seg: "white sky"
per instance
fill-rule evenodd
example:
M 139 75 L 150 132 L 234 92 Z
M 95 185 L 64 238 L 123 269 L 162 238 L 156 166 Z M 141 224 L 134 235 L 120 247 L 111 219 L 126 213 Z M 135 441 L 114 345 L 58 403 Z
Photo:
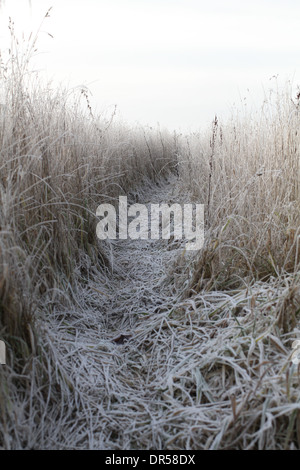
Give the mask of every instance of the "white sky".
M 49 77 L 73 86 L 86 84 L 93 95 L 92 102 L 99 111 L 112 109 L 116 103 L 125 121 L 154 125 L 158 122 L 164 127 L 186 130 L 202 128 L 211 122 L 215 114 L 227 118 L 234 103 L 238 108 L 246 96 L 248 105 L 262 102 L 263 91 L 277 84 L 269 78 L 278 74 L 280 86 L 288 79 L 292 80 L 295 86 L 300 82 L 300 0 L 81 0 L 6 0 L 0 11 L 0 49 L 6 48 L 8 35 L 8 15 L 12 17 L 19 32 L 36 31 L 47 9 L 53 5 L 51 16 L 44 22 L 39 42 L 39 54 L 34 61 Z M 54 40 L 45 33 L 52 33 Z

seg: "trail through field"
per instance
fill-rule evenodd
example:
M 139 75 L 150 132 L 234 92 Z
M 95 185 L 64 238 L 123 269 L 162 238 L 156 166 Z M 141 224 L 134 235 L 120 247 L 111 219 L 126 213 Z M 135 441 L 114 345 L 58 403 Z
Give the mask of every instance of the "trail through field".
M 263 337 L 265 331 L 271 331 L 275 322 L 272 310 L 274 303 L 269 289 L 276 289 L 279 294 L 284 287 L 262 283 L 234 292 L 204 291 L 189 297 L 182 295 L 189 283 L 192 260 L 186 258 L 192 254 L 184 250 L 183 242 L 172 240 L 122 240 L 109 242 L 111 267 L 101 273 L 84 254 L 76 269 L 83 280 L 74 289 L 72 306 L 57 305 L 54 315 L 46 322 L 48 344 L 57 365 L 56 380 L 68 385 L 69 392 L 61 394 L 62 406 L 43 417 L 46 423 L 40 427 L 48 433 L 37 437 L 33 427 L 29 447 L 45 448 L 78 449 L 169 449 L 274 448 L 275 420 L 284 413 L 289 413 L 291 405 L 284 398 L 286 389 L 284 369 L 288 360 L 288 351 L 279 339 L 274 336 L 276 343 L 276 359 L 268 360 L 274 356 L 274 343 L 256 343 L 253 338 Z M 145 187 L 131 198 L 141 203 L 183 202 L 178 180 L 174 179 L 156 186 Z M 265 314 L 255 313 L 255 307 L 263 302 Z M 260 299 L 256 305 L 252 299 Z M 264 403 L 268 403 L 268 414 Z
M 70 401 L 74 391 L 76 416 L 64 416 L 48 445 L 69 448 L 126 449 L 155 447 L 163 448 L 164 434 L 162 430 L 170 405 L 161 403 L 167 379 L 166 372 L 173 367 L 171 358 L 175 344 L 164 345 L 164 329 L 172 329 L 172 321 L 169 317 L 176 307 L 188 279 L 180 267 L 180 259 L 185 256 L 183 247 L 179 241 L 163 240 L 128 240 L 108 241 L 112 271 L 102 275 L 92 266 L 79 266 L 83 276 L 89 277 L 85 287 L 79 286 L 74 297 L 76 303 L 73 308 L 56 312 L 48 331 L 55 356 L 64 367 L 64 379 L 70 383 Z M 144 190 L 140 195 L 134 194 L 135 202 L 144 203 L 178 202 L 177 179 L 172 180 Z

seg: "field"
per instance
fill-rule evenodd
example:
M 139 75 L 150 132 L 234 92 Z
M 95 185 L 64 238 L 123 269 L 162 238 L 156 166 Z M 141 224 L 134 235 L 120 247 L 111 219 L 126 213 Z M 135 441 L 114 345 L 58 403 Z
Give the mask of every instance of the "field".
M 299 156 L 300 92 L 295 95 L 290 84 L 272 89 L 259 110 L 252 112 L 242 109 L 224 123 L 216 115 L 207 131 L 186 135 L 157 128 L 130 127 L 114 114 L 95 116 L 90 105 L 88 90 L 55 89 L 31 69 L 31 58 L 36 46 L 36 37 L 20 48 L 11 25 L 10 57 L 0 59 L 0 336 L 6 345 L 8 364 L 0 366 L 0 449 L 300 449 L 299 365 L 291 361 L 294 340 L 299 339 L 300 286 L 299 273 L 299 229 L 300 179 Z M 96 235 L 96 210 L 100 203 L 117 204 L 119 195 L 127 196 L 131 203 L 200 203 L 205 205 L 205 242 L 201 251 L 189 252 L 175 239 L 154 241 L 132 240 L 99 240 Z

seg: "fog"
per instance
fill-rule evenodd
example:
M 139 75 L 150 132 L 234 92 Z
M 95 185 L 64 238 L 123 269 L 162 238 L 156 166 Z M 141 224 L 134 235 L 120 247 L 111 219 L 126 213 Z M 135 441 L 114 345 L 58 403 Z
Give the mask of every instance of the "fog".
M 293 82 L 295 89 L 299 80 L 299 67 L 300 47 L 299 40 L 300 6 L 298 1 L 278 1 L 264 0 L 248 2 L 231 1 L 157 0 L 74 0 L 5 0 L 0 11 L 0 31 L 2 52 L 8 45 L 8 17 L 12 16 L 17 32 L 26 34 L 37 30 L 46 11 L 53 6 L 50 15 L 42 25 L 38 43 L 38 53 L 34 58 L 34 64 L 43 74 L 56 83 L 62 82 L 71 87 L 86 85 L 90 91 L 92 106 L 101 112 L 113 110 L 116 104 L 120 115 L 128 122 L 155 125 L 158 121 L 162 127 L 190 130 L 204 127 L 211 122 L 215 114 L 224 118 L 230 115 L 232 107 L 257 106 L 271 87 L 283 86 L 288 79 Z

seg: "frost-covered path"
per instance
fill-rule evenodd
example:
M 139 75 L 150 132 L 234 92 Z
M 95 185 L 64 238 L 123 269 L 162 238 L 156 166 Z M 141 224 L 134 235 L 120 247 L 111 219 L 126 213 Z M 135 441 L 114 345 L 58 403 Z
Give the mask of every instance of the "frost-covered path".
M 161 394 L 165 386 L 165 375 L 161 374 L 162 366 L 171 368 L 166 355 L 172 355 L 173 346 L 165 348 L 161 343 L 165 329 L 172 328 L 172 321 L 168 320 L 176 305 L 188 280 L 187 273 L 183 273 L 180 266 L 184 251 L 179 242 L 142 240 L 110 241 L 110 256 L 112 272 L 101 275 L 91 275 L 85 287 L 79 286 L 75 295 L 76 305 L 58 312 L 49 328 L 52 346 L 64 370 L 64 378 L 70 385 L 70 400 L 74 399 L 77 411 L 73 428 L 70 424 L 70 417 L 64 415 L 51 443 L 63 448 L 128 448 L 163 447 L 163 435 L 160 430 L 160 421 L 165 411 L 161 405 Z M 145 190 L 139 197 L 139 203 L 174 202 L 177 190 L 177 182 L 175 178 L 168 182 Z M 90 270 L 83 268 L 84 274 Z M 63 434 L 65 442 L 61 442 Z
M 203 290 L 190 297 L 183 295 L 191 278 L 193 253 L 185 251 L 177 241 L 143 241 L 123 240 L 111 242 L 109 249 L 110 267 L 106 272 L 92 265 L 89 257 L 83 255 L 77 268 L 81 281 L 74 289 L 72 303 L 64 306 L 58 304 L 53 315 L 45 321 L 45 337 L 55 363 L 53 382 L 60 384 L 57 401 L 40 420 L 39 426 L 29 429 L 28 448 L 83 449 L 158 449 L 162 450 L 195 449 L 275 448 L 274 435 L 276 428 L 271 423 L 284 413 L 290 413 L 294 406 L 285 400 L 285 368 L 288 363 L 288 351 L 279 338 L 272 337 L 276 345 L 276 360 L 271 359 L 274 354 L 272 341 L 264 344 L 261 339 L 277 324 L 273 314 L 274 301 L 268 290 L 280 292 L 285 288 L 274 279 L 274 287 L 259 281 L 251 287 L 232 292 Z M 141 203 L 182 202 L 176 178 L 167 183 L 144 188 L 132 199 Z M 274 397 L 269 409 L 268 422 L 261 424 L 266 418 L 264 400 L 269 403 L 269 396 Z M 282 421 L 282 433 L 285 425 Z

